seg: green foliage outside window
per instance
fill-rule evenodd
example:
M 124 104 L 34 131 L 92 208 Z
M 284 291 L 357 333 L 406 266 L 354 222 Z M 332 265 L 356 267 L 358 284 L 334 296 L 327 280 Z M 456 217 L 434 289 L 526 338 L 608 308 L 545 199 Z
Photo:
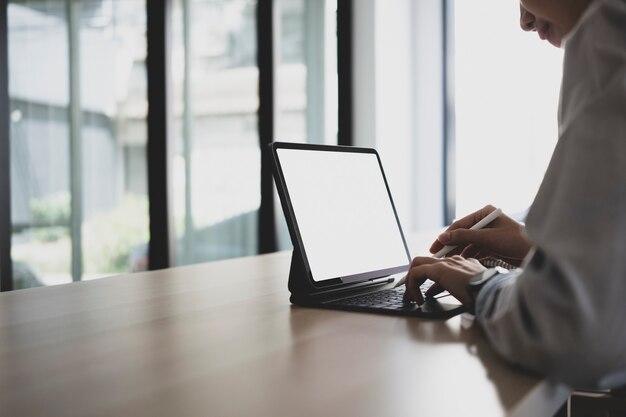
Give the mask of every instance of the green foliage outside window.
M 141 256 L 149 238 L 148 221 L 148 205 L 146 196 L 125 194 L 111 211 L 96 213 L 82 223 L 82 246 L 84 279 L 132 271 L 132 253 Z M 69 274 L 71 262 L 70 209 L 70 194 L 62 193 L 35 200 L 31 202 L 32 224 L 24 231 L 31 237 L 18 243 L 13 247 L 14 270 L 16 277 L 16 288 L 36 286 L 40 271 L 59 274 Z
M 32 200 L 30 205 L 32 217 L 33 234 L 35 239 L 44 242 L 55 242 L 63 237 L 68 236 L 69 230 L 71 211 L 71 199 L 70 194 L 66 192 L 62 192 L 41 198 Z
M 130 194 L 126 194 L 115 208 L 111 211 L 98 214 L 86 221 L 83 227 L 84 257 L 84 269 L 86 273 L 121 273 L 130 271 L 130 256 L 134 249 L 148 242 L 149 233 L 147 220 L 148 206 L 146 197 Z

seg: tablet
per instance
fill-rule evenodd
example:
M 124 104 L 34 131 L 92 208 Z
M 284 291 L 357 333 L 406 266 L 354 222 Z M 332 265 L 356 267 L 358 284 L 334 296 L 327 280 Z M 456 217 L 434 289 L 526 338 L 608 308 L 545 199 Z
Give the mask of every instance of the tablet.
M 315 286 L 321 286 L 370 280 L 408 271 L 411 259 L 378 153 L 374 149 L 274 142 L 270 147 L 273 159 L 274 175 L 294 249 L 298 251 L 309 279 Z

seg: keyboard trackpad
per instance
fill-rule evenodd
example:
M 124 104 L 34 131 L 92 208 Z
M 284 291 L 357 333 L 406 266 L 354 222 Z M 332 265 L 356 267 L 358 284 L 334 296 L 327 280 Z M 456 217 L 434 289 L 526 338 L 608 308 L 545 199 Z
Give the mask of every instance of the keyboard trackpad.
M 435 300 L 440 303 L 445 304 L 457 305 L 456 306 L 463 304 L 459 301 L 447 291 L 445 291 L 433 297 L 425 297 L 425 301 L 431 300 Z
M 418 311 L 416 315 L 423 317 L 436 318 L 440 318 L 449 317 L 462 312 L 465 310 L 461 303 L 454 297 L 450 295 L 439 298 L 427 298 Z

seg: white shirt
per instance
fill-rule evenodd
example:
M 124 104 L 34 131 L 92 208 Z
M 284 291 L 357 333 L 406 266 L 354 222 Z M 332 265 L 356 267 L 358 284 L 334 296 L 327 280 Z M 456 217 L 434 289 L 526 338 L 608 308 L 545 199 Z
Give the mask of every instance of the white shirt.
M 525 261 L 524 270 L 499 276 L 489 282 L 479 294 L 476 305 L 477 318 L 495 349 L 508 360 L 575 387 L 611 388 L 626 385 L 626 0 L 597 0 L 592 3 L 565 42 L 564 70 L 559 113 L 559 139 L 549 166 L 526 221 L 527 234 L 535 246 Z

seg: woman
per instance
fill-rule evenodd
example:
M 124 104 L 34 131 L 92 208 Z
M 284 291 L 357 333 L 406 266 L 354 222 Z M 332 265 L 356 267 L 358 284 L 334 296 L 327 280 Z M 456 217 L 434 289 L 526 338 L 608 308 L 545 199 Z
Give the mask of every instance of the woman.
M 521 0 L 521 24 L 524 30 L 537 32 L 540 38 L 565 49 L 564 68 L 559 115 L 559 139 L 549 166 L 524 226 L 503 215 L 486 229 L 474 231 L 467 229 L 495 208 L 488 206 L 452 224 L 430 248 L 433 253 L 446 244 L 462 246 L 461 255 L 440 259 L 420 257 L 414 259 L 408 275 L 406 296 L 418 302 L 424 302 L 418 286 L 428 277 L 436 282 L 427 296 L 446 289 L 475 311 L 477 319 L 495 349 L 508 360 L 539 372 L 574 387 L 613 388 L 626 385 L 626 0 Z M 488 272 L 476 259 L 489 255 L 523 267 L 504 273 Z

